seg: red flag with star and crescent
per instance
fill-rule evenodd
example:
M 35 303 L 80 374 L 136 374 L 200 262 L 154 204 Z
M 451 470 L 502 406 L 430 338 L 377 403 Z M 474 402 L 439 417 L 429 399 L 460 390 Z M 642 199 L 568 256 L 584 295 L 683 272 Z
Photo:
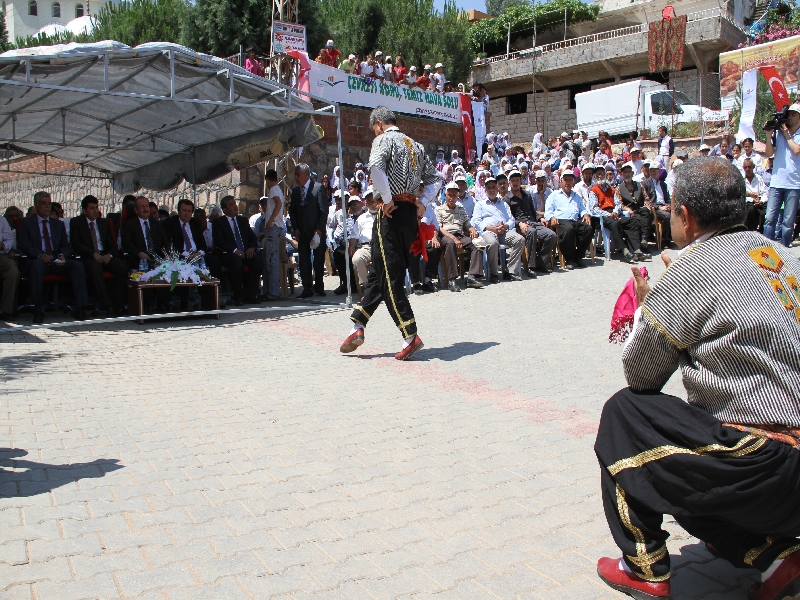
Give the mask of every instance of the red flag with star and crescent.
M 781 111 L 784 107 L 789 106 L 789 96 L 784 83 L 775 67 L 771 65 L 768 65 L 759 67 L 761 73 L 767 81 L 774 100 L 777 111 Z

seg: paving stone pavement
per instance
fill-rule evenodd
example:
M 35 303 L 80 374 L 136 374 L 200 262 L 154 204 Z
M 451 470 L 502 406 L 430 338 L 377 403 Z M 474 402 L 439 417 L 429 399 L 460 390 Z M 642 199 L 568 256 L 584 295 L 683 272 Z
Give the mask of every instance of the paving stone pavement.
M 626 265 L 599 265 L 457 294 L 442 292 L 411 299 L 426 347 L 410 363 L 393 360 L 401 339 L 383 308 L 368 327 L 366 344 L 354 355 L 339 355 L 338 345 L 349 330 L 348 312 L 338 305 L 277 313 L 227 314 L 219 321 L 202 319 L 90 325 L 0 333 L 0 369 L 4 391 L 0 407 L 0 598 L 7 600 L 270 598 L 597 599 L 620 598 L 594 574 L 597 557 L 618 554 L 605 522 L 599 490 L 599 471 L 592 448 L 601 406 L 623 383 L 619 347 L 607 343 L 611 309 L 630 272 Z M 741 600 L 757 574 L 715 558 L 670 520 L 674 600 Z M 664 270 L 659 260 L 647 265 L 654 277 Z M 678 377 L 666 389 L 684 396 Z

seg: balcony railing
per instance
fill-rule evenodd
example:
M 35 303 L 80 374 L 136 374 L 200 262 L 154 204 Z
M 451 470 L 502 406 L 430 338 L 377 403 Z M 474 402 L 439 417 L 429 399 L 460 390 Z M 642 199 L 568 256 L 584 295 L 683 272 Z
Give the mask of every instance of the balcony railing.
M 637 25 L 630 26 L 565 40 L 496 56 L 476 59 L 473 65 L 478 66 L 486 65 L 495 62 L 525 58 L 535 55 L 539 55 L 563 49 L 595 43 L 623 37 L 645 33 L 649 31 L 649 22 Z M 734 17 L 724 9 L 712 8 L 687 14 L 687 22 L 694 22 L 709 19 L 715 19 L 719 18 L 727 21 L 744 34 L 749 33 L 743 24 L 738 23 Z

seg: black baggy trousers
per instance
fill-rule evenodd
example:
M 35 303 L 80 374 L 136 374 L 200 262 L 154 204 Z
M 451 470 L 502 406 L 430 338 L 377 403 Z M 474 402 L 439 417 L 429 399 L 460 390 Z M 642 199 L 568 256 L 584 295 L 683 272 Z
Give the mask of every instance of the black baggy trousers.
M 747 433 L 726 425 L 705 411 L 676 397 L 656 392 L 637 392 L 627 388 L 615 394 L 604 406 L 594 449 L 601 466 L 601 480 L 604 508 L 613 537 L 630 569 L 643 579 L 654 582 L 668 579 L 670 572 L 669 555 L 665 544 L 668 534 L 661 527 L 663 514 L 670 514 L 690 534 L 714 546 L 721 556 L 739 568 L 754 567 L 763 572 L 778 558 L 784 558 L 800 547 L 800 451 L 788 444 Z
M 365 326 L 381 303 L 385 301 L 390 314 L 404 339 L 414 336 L 417 330 L 415 319 L 410 303 L 406 295 L 405 284 L 406 272 L 409 267 L 410 248 L 418 233 L 418 222 L 416 204 L 398 201 L 390 219 L 386 217 L 381 208 L 373 226 L 371 249 L 371 262 L 361 304 L 355 307 L 350 319 Z M 420 269 L 417 262 L 413 268 Z

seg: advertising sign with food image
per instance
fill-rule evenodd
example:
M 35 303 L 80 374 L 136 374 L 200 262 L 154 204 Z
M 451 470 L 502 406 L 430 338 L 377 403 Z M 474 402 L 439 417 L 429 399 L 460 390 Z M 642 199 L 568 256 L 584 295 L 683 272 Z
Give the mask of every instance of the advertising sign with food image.
M 743 71 L 767 65 L 773 65 L 781 77 L 788 91 L 796 91 L 798 86 L 798 67 L 800 60 L 800 36 L 795 36 L 766 44 L 751 46 L 720 54 L 720 95 L 723 108 L 730 108 L 734 106 L 736 97 L 740 92 L 740 86 Z

